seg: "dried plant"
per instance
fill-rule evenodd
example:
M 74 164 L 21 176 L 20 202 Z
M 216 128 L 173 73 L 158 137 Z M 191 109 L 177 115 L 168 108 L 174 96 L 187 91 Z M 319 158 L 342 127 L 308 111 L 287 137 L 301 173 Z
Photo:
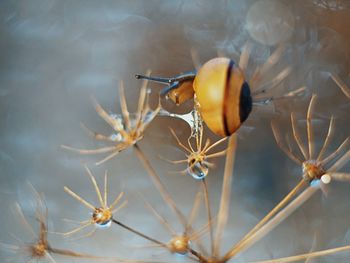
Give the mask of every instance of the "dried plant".
M 301 165 L 304 173 L 299 184 L 288 194 L 250 231 L 237 243 L 232 246 L 225 254 L 221 253 L 222 238 L 228 219 L 230 204 L 231 188 L 235 155 L 236 157 L 237 137 L 234 133 L 228 140 L 228 147 L 223 151 L 207 155 L 208 151 L 225 141 L 225 137 L 211 145 L 209 139 L 203 144 L 203 129 L 195 135 L 196 149 L 193 148 L 189 136 L 187 148 L 178 138 L 174 130 L 171 131 L 179 146 L 188 152 L 187 159 L 172 162 L 176 163 L 187 163 L 189 169 L 194 162 L 206 162 L 207 158 L 220 156 L 226 154 L 226 161 L 219 209 L 215 221 L 213 218 L 209 198 L 209 190 L 204 176 L 198 178 L 202 183 L 208 217 L 208 223 L 199 230 L 194 231 L 192 225 L 196 217 L 200 201 L 200 192 L 198 192 L 188 219 L 184 216 L 171 196 L 167 191 L 164 185 L 144 153 L 136 142 L 132 144 L 138 157 L 167 205 L 173 210 L 183 227 L 183 231 L 178 233 L 156 209 L 145 200 L 146 205 L 171 234 L 170 240 L 163 242 L 142 233 L 115 219 L 114 214 L 126 205 L 126 201 L 119 206 L 119 203 L 123 196 L 123 192 L 116 197 L 112 204 L 108 204 L 108 187 L 107 172 L 104 177 L 104 191 L 101 190 L 89 168 L 85 166 L 88 175 L 94 187 L 99 203 L 98 205 L 94 205 L 79 196 L 68 187 L 63 187 L 66 192 L 92 211 L 91 217 L 86 220 L 79 222 L 80 226 L 62 235 L 68 236 L 72 235 L 90 226 L 96 226 L 82 237 L 90 236 L 96 231 L 96 227 L 108 227 L 113 223 L 151 242 L 151 247 L 162 247 L 174 254 L 182 254 L 198 262 L 205 263 L 223 263 L 234 259 L 270 232 L 302 205 L 313 195 L 325 186 L 331 179 L 338 180 L 349 180 L 349 174 L 336 172 L 350 159 L 350 151 L 347 152 L 328 168 L 328 164 L 342 152 L 348 143 L 348 138 L 333 152 L 323 159 L 323 157 L 330 142 L 334 128 L 334 118 L 331 119 L 327 135 L 321 150 L 316 159 L 314 151 L 314 142 L 312 126 L 312 115 L 316 96 L 312 96 L 307 113 L 308 151 L 302 144 L 293 113 L 291 115 L 293 135 L 301 153 L 304 157 L 304 161 L 294 153 L 288 141 L 288 148 L 282 144 L 281 136 L 273 122 L 272 127 L 277 143 L 289 157 Z M 95 259 L 104 259 L 98 257 L 52 248 L 47 241 L 47 213 L 36 213 L 40 226 L 39 237 L 35 243 L 24 246 L 5 245 L 13 251 L 24 251 L 30 255 L 32 259 L 44 259 L 55 262 L 51 255 L 56 253 L 62 255 Z M 257 262 L 264 263 L 274 263 L 291 262 L 318 257 L 344 251 L 350 250 L 350 245 L 336 248 L 306 253 L 289 257 Z M 201 238 L 208 233 L 210 237 L 210 252 L 202 245 Z M 22 220 L 35 236 L 34 232 L 24 217 L 19 205 L 17 205 Z M 148 262 L 146 261 L 118 260 L 118 262 Z M 40 200 L 40 207 L 44 206 Z M 209 167 L 211 163 L 205 163 Z
M 180 233 L 176 231 L 162 215 L 158 213 L 154 207 L 146 200 L 144 200 L 146 206 L 154 215 L 165 228 L 171 236 L 170 240 L 162 245 L 156 245 L 153 247 L 162 247 L 166 248 L 169 252 L 178 254 L 183 255 L 192 256 L 199 254 L 194 249 L 194 243 L 201 251 L 205 251 L 203 245 L 200 241 L 200 238 L 207 232 L 209 223 L 202 227 L 196 231 L 194 230 L 192 225 L 195 221 L 198 214 L 198 210 L 200 205 L 201 197 L 202 192 L 198 191 L 195 198 L 193 205 L 188 218 L 185 225 Z
M 203 146 L 203 127 L 201 124 L 199 131 L 195 133 L 195 147 L 192 146 L 191 142 L 192 136 L 188 137 L 187 142 L 188 146 L 184 145 L 180 140 L 172 128 L 170 130 L 176 141 L 179 147 L 186 152 L 186 159 L 178 160 L 175 161 L 166 159 L 160 156 L 163 159 L 173 164 L 179 164 L 186 163 L 187 165 L 186 169 L 175 173 L 179 173 L 183 175 L 188 174 L 195 179 L 202 179 L 206 177 L 208 173 L 209 168 L 213 168 L 215 165 L 207 160 L 225 155 L 226 150 L 209 154 L 208 152 L 226 140 L 227 138 L 225 137 L 212 144 L 210 143 L 210 139 L 207 139 Z
M 331 73 L 331 77 L 332 79 L 342 91 L 346 97 L 350 99 L 350 89 L 347 85 L 337 74 L 333 73 Z
M 210 150 L 226 140 L 224 138 L 212 144 L 208 140 L 203 144 L 203 127 L 192 119 L 192 133 L 188 140 L 188 147 L 180 141 L 173 129 L 171 131 L 177 143 L 186 153 L 186 159 L 175 161 L 167 160 L 174 164 L 187 163 L 187 168 L 179 173 L 187 173 L 196 179 L 200 179 L 202 183 L 208 217 L 208 221 L 205 231 L 193 232 L 191 224 L 198 205 L 198 200 L 196 201 L 189 220 L 182 213 L 169 193 L 146 156 L 137 143 L 138 139 L 127 145 L 133 147 L 137 156 L 140 160 L 165 202 L 173 211 L 184 228 L 183 234 L 179 234 L 170 226 L 166 219 L 162 216 L 146 201 L 147 206 L 168 230 L 172 236 L 168 242 L 161 242 L 121 223 L 113 218 L 112 207 L 104 206 L 106 199 L 102 198 L 94 177 L 90 174 L 101 204 L 100 209 L 93 206 L 67 188 L 64 190 L 94 211 L 92 218 L 80 227 L 67 233 L 67 235 L 77 232 L 83 228 L 93 224 L 107 225 L 111 222 L 115 223 L 153 243 L 152 247 L 162 247 L 175 254 L 185 254 L 199 262 L 206 263 L 223 263 L 235 258 L 238 254 L 243 252 L 266 235 L 282 222 L 313 195 L 333 178 L 337 180 L 349 180 L 349 174 L 336 172 L 348 161 L 350 153 L 349 151 L 327 170 L 323 168 L 347 146 L 348 138 L 343 142 L 340 147 L 326 158 L 322 158 L 329 143 L 333 129 L 334 119 L 332 118 L 326 139 L 318 157 L 314 159 L 312 120 L 313 106 L 316 96 L 312 96 L 307 115 L 308 153 L 302 143 L 295 124 L 294 113 L 291 114 L 293 132 L 294 138 L 305 160 L 295 155 L 288 141 L 288 148 L 282 144 L 281 137 L 273 122 L 272 127 L 277 143 L 287 154 L 291 158 L 303 167 L 303 178 L 263 219 L 237 243 L 232 246 L 225 254 L 221 255 L 221 247 L 222 237 L 228 218 L 234 159 L 237 140 L 235 134 L 230 138 L 227 149 L 216 153 L 208 154 Z M 205 178 L 212 164 L 207 159 L 221 156 L 226 154 L 226 162 L 220 204 L 215 227 L 209 199 L 209 190 Z M 272 262 L 291 262 L 297 260 L 311 258 L 346 250 L 347 246 L 328 250 L 312 252 L 288 258 L 282 258 Z M 278 49 L 262 67 L 257 69 L 253 75 L 252 81 L 256 86 L 261 80 L 261 75 L 276 63 L 282 50 Z M 210 236 L 210 252 L 208 253 L 198 238 L 208 231 Z M 124 95 L 122 91 L 122 111 L 125 125 L 129 119 Z M 240 59 L 240 65 L 245 68 L 250 53 L 247 46 Z M 289 74 L 289 67 L 275 79 L 270 86 L 276 85 Z M 96 104 L 97 112 L 107 121 L 110 116 Z M 197 251 L 193 248 L 190 241 L 196 241 L 201 250 Z M 301 88 L 282 97 L 293 96 L 305 88 Z M 116 154 L 113 153 L 97 164 L 99 164 L 111 158 Z M 183 115 L 165 114 L 162 109 L 162 115 L 179 117 Z M 260 102 L 265 103 L 273 98 L 271 97 L 264 98 Z M 267 91 L 260 87 L 258 93 L 263 94 Z M 196 144 L 194 149 L 191 143 L 193 136 Z M 157 110 L 152 113 L 152 119 L 157 115 Z M 101 138 L 101 135 L 95 134 L 94 138 Z M 308 183 L 317 181 L 319 183 L 308 185 Z M 83 154 L 88 152 L 77 151 Z M 96 218 L 102 219 L 96 222 Z M 142 87 L 146 90 L 146 86 Z
M 349 110 L 350 98 L 349 39 L 350 0 L 324 0 L 288 1 L 284 0 L 158 1 L 24 1 L 2 0 L 0 4 L 0 42 L 2 48 L 0 74 L 0 200 L 1 208 L 0 262 L 116 262 L 137 263 L 176 262 L 223 263 L 236 262 L 275 263 L 298 262 L 350 262 L 349 198 L 350 166 Z M 93 127 L 90 122 L 80 124 L 88 144 L 79 144 L 79 133 L 74 139 L 70 130 L 71 124 L 78 123 L 82 111 L 86 119 L 101 121 Z M 88 157 L 99 167 L 86 166 L 80 178 L 69 177 L 74 183 L 64 181 L 81 158 Z M 23 178 L 30 180 L 40 189 L 39 194 L 33 187 L 34 198 L 24 198 L 21 187 Z M 148 73 L 135 76 L 146 80 L 137 87 L 133 75 L 151 67 L 155 72 L 172 78 L 158 78 Z M 81 104 L 86 94 L 92 93 L 93 114 L 88 116 Z M 217 72 L 202 70 L 213 57 L 224 66 Z M 118 96 L 116 112 L 98 99 Z M 155 161 L 160 150 L 172 165 L 161 165 Z M 7 202 L 12 202 L 15 195 L 22 201 L 14 202 L 15 215 L 8 215 Z M 271 114 L 261 114 L 264 109 L 281 115 L 273 120 L 269 129 Z M 191 133 L 184 129 L 173 118 L 179 118 L 189 125 Z M 144 251 L 133 249 L 136 241 L 142 241 Z M 112 186 L 114 179 L 126 185 L 125 189 Z M 115 78 L 127 80 L 128 88 L 122 83 L 115 85 Z M 218 97 L 218 104 L 209 102 L 210 97 Z M 151 123 L 163 117 L 152 131 Z M 287 164 L 292 164 L 294 174 L 289 174 Z M 168 177 L 169 170 L 176 170 L 176 176 Z M 42 190 L 50 197 L 50 202 L 46 203 Z M 140 192 L 144 200 L 131 197 Z M 166 123 L 170 123 L 171 133 L 167 135 Z M 330 256 L 335 253 L 344 253 L 344 257 Z M 212 129 L 210 117 L 219 130 Z M 59 219 L 72 218 L 63 225 Z M 334 116 L 327 115 L 327 108 L 334 112 Z M 150 87 L 147 79 L 158 83 Z M 127 259 L 113 258 L 123 254 Z M 255 2 L 262 3 L 257 11 Z M 175 147 L 167 146 L 171 139 Z M 297 107 L 305 101 L 308 105 Z
M 40 194 L 30 185 L 34 193 L 36 201 L 36 206 L 35 217 L 38 222 L 39 228 L 37 233 L 27 220 L 22 211 L 21 207 L 17 202 L 15 205 L 17 215 L 20 220 L 22 224 L 30 234 L 32 239 L 35 240 L 30 242 L 25 242 L 18 238 L 15 239 L 21 244 L 17 245 L 13 245 L 2 243 L 0 245 L 4 248 L 14 253 L 18 256 L 18 254 L 23 254 L 23 256 L 28 257 L 27 263 L 32 262 L 36 262 L 41 261 L 55 263 L 57 261 L 53 258 L 53 254 L 61 255 L 69 257 L 84 258 L 94 260 L 103 259 L 103 257 L 99 257 L 87 254 L 79 253 L 69 250 L 56 248 L 50 245 L 48 239 L 48 233 L 49 233 L 47 224 L 48 216 L 48 211 L 42 194 Z
M 95 164 L 99 165 L 109 160 L 115 156 L 120 152 L 135 144 L 144 137 L 144 131 L 160 110 L 160 103 L 155 110 L 151 110 L 148 102 L 149 94 L 147 88 L 147 80 L 145 80 L 140 90 L 137 112 L 133 114 L 129 113 L 125 97 L 123 83 L 120 84 L 120 102 L 122 114 L 108 114 L 93 97 L 93 103 L 97 113 L 103 119 L 113 128 L 115 132 L 109 136 L 94 132 L 91 131 L 83 125 L 83 127 L 91 137 L 97 140 L 101 140 L 110 143 L 114 144 L 114 145 L 92 150 L 83 149 L 79 149 L 64 145 L 62 145 L 62 148 L 83 154 L 98 154 L 109 153 L 109 155 Z
M 125 192 L 121 192 L 109 206 L 108 201 L 108 183 L 107 172 L 105 172 L 104 181 L 104 189 L 103 196 L 94 176 L 92 174 L 89 168 L 85 166 L 87 173 L 90 178 L 93 185 L 99 201 L 99 203 L 96 207 L 78 195 L 65 185 L 64 191 L 74 198 L 86 207 L 92 211 L 91 217 L 89 219 L 79 222 L 79 227 L 63 234 L 66 236 L 68 236 L 76 233 L 90 226 L 94 225 L 97 227 L 101 228 L 109 227 L 111 224 L 113 219 L 113 215 L 127 205 L 127 201 L 125 201 L 119 205 L 119 201 L 120 202 Z M 84 236 L 85 237 L 92 235 L 96 230 L 95 226 L 89 233 Z
M 334 118 L 332 115 L 327 134 L 322 147 L 318 155 L 315 155 L 314 145 L 315 145 L 313 133 L 312 121 L 312 117 L 316 95 L 313 95 L 310 101 L 307 113 L 307 131 L 308 151 L 303 144 L 298 129 L 295 118 L 294 113 L 291 113 L 291 121 L 294 139 L 302 156 L 301 157 L 294 153 L 292 147 L 288 140 L 288 149 L 282 142 L 281 136 L 278 132 L 274 122 L 272 122 L 272 128 L 276 141 L 279 146 L 286 154 L 291 159 L 302 167 L 303 175 L 303 179 L 309 183 L 314 181 L 321 180 L 325 184 L 330 183 L 331 179 L 340 180 L 340 179 L 345 180 L 350 178 L 350 176 L 343 173 L 341 177 L 337 171 L 349 161 L 350 157 L 350 150 L 347 150 L 345 154 L 339 158 L 339 154 L 345 150 L 349 143 L 349 137 L 344 140 L 336 150 L 332 152 L 326 157 L 324 156 L 329 145 L 334 131 Z M 329 165 L 338 157 L 338 160 L 333 165 Z
M 102 207 L 96 207 L 87 202 L 66 187 L 66 192 L 94 211 L 90 221 L 82 222 L 80 227 L 67 233 L 67 235 L 77 232 L 92 224 L 105 226 L 113 222 L 153 243 L 152 247 L 162 247 L 175 254 L 184 254 L 201 263 L 223 263 L 235 258 L 238 254 L 243 252 L 257 242 L 282 222 L 311 197 L 333 179 L 338 180 L 349 180 L 350 176 L 346 173 L 336 172 L 350 159 L 350 150 L 336 161 L 330 168 L 326 166 L 347 146 L 348 138 L 333 152 L 323 159 L 334 129 L 334 118 L 332 117 L 324 144 L 318 156 L 315 156 L 312 126 L 312 115 L 316 96 L 312 96 L 307 113 L 308 152 L 303 145 L 296 124 L 294 113 L 291 114 L 292 129 L 294 138 L 304 159 L 294 153 L 289 141 L 287 147 L 282 144 L 281 135 L 277 130 L 274 122 L 272 122 L 272 130 L 278 144 L 285 153 L 303 168 L 303 176 L 300 182 L 250 231 L 237 243 L 232 246 L 225 254 L 221 255 L 221 246 L 223 234 L 228 218 L 234 160 L 237 141 L 235 134 L 230 138 L 227 149 L 216 153 L 208 154 L 210 150 L 226 140 L 226 137 L 210 145 L 209 139 L 203 144 L 203 127 L 200 123 L 196 123 L 193 115 L 190 122 L 192 133 L 187 142 L 188 146 L 182 143 L 172 128 L 171 132 L 177 143 L 186 153 L 186 159 L 174 161 L 167 160 L 174 164 L 187 164 L 187 168 L 179 173 L 188 174 L 202 182 L 208 219 L 207 227 L 194 233 L 191 225 L 194 219 L 195 212 L 198 208 L 198 196 L 196 200 L 190 218 L 187 220 L 174 201 L 144 153 L 136 142 L 142 137 L 144 129 L 132 139 L 127 139 L 122 149 L 132 145 L 135 150 L 136 155 L 140 160 L 165 202 L 173 211 L 185 229 L 180 235 L 170 226 L 166 219 L 162 216 L 146 201 L 146 205 L 171 234 L 171 239 L 167 242 L 159 241 L 121 223 L 113 218 L 113 212 L 114 205 L 108 207 L 106 203 L 106 189 L 104 200 L 94 178 L 89 170 L 90 177 L 94 185 Z M 211 210 L 208 185 L 205 180 L 208 170 L 212 165 L 207 159 L 221 156 L 226 154 L 226 160 L 220 205 L 215 226 Z M 264 65 L 256 70 L 251 80 L 254 85 L 258 86 L 263 75 L 278 61 L 281 51 L 281 47 L 275 51 Z M 268 262 L 291 262 L 297 260 L 311 258 L 350 249 L 346 246 L 327 250 L 312 252 L 287 258 L 283 258 Z M 130 120 L 123 91 L 121 91 L 122 114 L 125 127 L 130 127 Z M 272 82 L 268 82 L 268 86 L 275 86 L 288 76 L 290 68 L 286 69 L 276 77 Z M 96 109 L 100 116 L 105 119 L 114 128 L 113 118 L 109 115 L 96 103 Z M 199 238 L 208 231 L 210 238 L 210 253 L 203 247 Z M 249 56 L 249 49 L 247 45 L 240 59 L 240 65 L 244 70 L 247 65 Z M 255 94 L 265 94 L 264 84 L 255 90 Z M 294 96 L 305 88 L 301 88 L 288 94 L 281 97 Z M 162 115 L 180 117 L 185 119 L 183 115 L 167 114 L 162 109 Z M 265 103 L 269 101 L 274 97 L 264 97 L 258 102 Z M 118 153 L 114 152 L 97 164 L 104 162 Z M 199 251 L 194 249 L 191 241 L 196 241 Z M 139 99 L 139 109 L 143 107 L 144 99 Z M 93 133 L 96 139 L 106 138 L 99 134 Z M 156 116 L 159 110 L 152 112 L 152 119 Z M 193 136 L 195 140 L 195 147 L 190 143 Z M 77 150 L 81 154 L 92 153 L 81 150 Z M 123 136 L 122 130 L 117 128 L 118 133 Z M 107 187 L 107 177 L 105 177 L 105 190 Z M 145 84 L 142 89 L 145 93 L 146 89 Z M 115 204 L 119 201 L 120 195 L 114 203 Z M 197 116 L 199 122 L 201 122 L 200 116 Z
M 259 261 L 254 262 L 257 263 L 281 263 L 296 262 L 302 260 L 307 260 L 305 261 L 306 263 L 308 259 L 312 259 L 317 257 L 321 257 L 329 255 L 336 253 L 350 250 L 350 246 L 344 246 L 342 247 L 341 247 L 330 249 L 319 251 L 307 253 L 305 254 L 297 255 L 289 257 L 281 258 L 271 260 Z
M 97 184 L 95 177 L 92 174 L 89 168 L 86 165 L 85 168 L 91 180 L 93 185 L 99 201 L 99 205 L 95 206 L 85 200 L 81 197 L 65 186 L 64 189 L 67 193 L 77 200 L 82 204 L 88 208 L 92 210 L 91 217 L 87 220 L 79 222 L 80 226 L 68 232 L 62 234 L 66 236 L 69 236 L 78 232 L 82 230 L 87 227 L 94 225 L 95 226 L 90 232 L 79 238 L 84 238 L 90 236 L 96 232 L 96 228 L 106 228 L 110 227 L 112 223 L 116 224 L 129 231 L 141 237 L 158 245 L 163 246 L 163 243 L 138 231 L 135 229 L 130 227 L 125 224 L 114 218 L 114 214 L 121 210 L 122 208 L 126 206 L 127 202 L 128 201 L 124 201 L 121 205 L 117 206 L 121 200 L 125 192 L 121 192 L 109 206 L 108 203 L 108 187 L 107 172 L 105 172 L 104 181 L 104 188 L 103 197 L 100 189 Z M 139 262 L 147 262 L 145 261 L 136 261 Z

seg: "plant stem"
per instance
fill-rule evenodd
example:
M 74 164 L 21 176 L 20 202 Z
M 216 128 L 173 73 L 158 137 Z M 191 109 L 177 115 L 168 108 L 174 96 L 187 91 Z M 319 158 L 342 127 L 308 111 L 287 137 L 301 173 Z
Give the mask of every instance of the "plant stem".
M 192 249 L 191 247 L 189 250 L 192 255 L 196 257 L 199 261 L 199 262 L 203 262 L 203 260 L 205 260 L 201 254 L 197 251 Z
M 239 253 L 240 253 L 247 249 L 258 241 L 275 228 L 289 216 L 298 208 L 316 193 L 320 189 L 320 185 L 315 186 L 310 186 L 307 188 L 287 206 L 278 213 L 278 214 L 252 235 L 241 243 L 240 246 L 235 246 L 228 251 L 223 258 L 223 262 L 227 261 Z
M 223 232 L 226 225 L 228 216 L 229 210 L 231 191 L 231 185 L 233 173 L 235 154 L 237 146 L 237 135 L 233 134 L 229 139 L 228 144 L 226 158 L 225 162 L 224 175 L 223 179 L 221 197 L 219 210 L 218 214 L 218 218 L 216 234 L 214 242 L 214 246 L 213 257 L 215 258 L 219 256 L 220 250 L 221 241 Z
M 105 257 L 101 257 L 88 254 L 74 252 L 74 251 L 62 249 L 52 248 L 54 247 L 49 247 L 48 250 L 49 253 L 51 253 L 65 256 L 72 257 L 84 258 L 93 259 L 108 259 Z
M 299 190 L 303 188 L 306 184 L 305 180 L 303 178 L 283 199 L 280 203 L 275 206 L 261 221 L 247 234 L 232 248 L 235 249 L 241 246 L 244 241 L 254 234 L 266 223 L 281 209 L 299 192 Z
M 298 261 L 302 260 L 307 259 L 324 256 L 340 252 L 350 250 L 350 245 L 346 246 L 331 249 L 313 252 L 299 255 L 282 258 L 270 260 L 262 261 L 258 261 L 254 263 L 285 263 Z
M 200 181 L 202 181 L 202 185 L 204 190 L 205 202 L 207 210 L 207 214 L 209 227 L 209 231 L 211 248 L 211 252 L 213 255 L 214 251 L 214 240 L 213 233 L 212 220 L 212 216 L 211 212 L 210 203 L 209 197 L 208 188 L 205 178 L 204 178 Z
M 184 215 L 182 213 L 177 207 L 175 202 L 170 195 L 161 181 L 159 177 L 150 163 L 143 152 L 137 144 L 134 144 L 134 147 L 136 154 L 145 168 L 152 180 L 161 195 L 164 200 L 174 212 L 183 226 L 186 227 L 186 219 Z
M 127 230 L 132 232 L 137 235 L 145 239 L 163 247 L 167 247 L 168 246 L 164 243 L 146 235 L 124 224 L 119 221 L 112 219 L 112 222 L 122 227 Z

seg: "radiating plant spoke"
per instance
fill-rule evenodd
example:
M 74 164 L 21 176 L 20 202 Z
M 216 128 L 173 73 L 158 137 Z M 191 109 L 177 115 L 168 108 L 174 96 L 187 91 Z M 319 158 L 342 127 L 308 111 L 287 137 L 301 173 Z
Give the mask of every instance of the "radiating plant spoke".
M 332 79 L 342 91 L 346 97 L 350 99 L 350 89 L 348 85 L 346 85 L 346 84 L 338 75 L 333 73 L 332 75 L 331 73 L 331 77 Z

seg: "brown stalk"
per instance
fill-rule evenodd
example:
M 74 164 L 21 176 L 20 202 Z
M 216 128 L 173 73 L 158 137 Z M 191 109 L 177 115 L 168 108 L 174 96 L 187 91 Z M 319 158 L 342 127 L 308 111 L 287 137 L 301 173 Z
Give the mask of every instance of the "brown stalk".
M 237 247 L 241 247 L 243 243 L 258 231 L 265 224 L 274 216 L 276 215 L 276 213 L 286 206 L 289 201 L 307 184 L 303 178 L 282 200 L 262 219 L 259 222 L 255 227 L 238 242 L 233 248 L 234 251 Z
M 283 263 L 294 262 L 306 259 L 314 258 L 328 255 L 341 252 L 350 250 L 350 245 L 346 246 L 331 249 L 313 252 L 304 254 L 287 257 L 276 259 L 270 260 L 260 261 L 254 262 L 257 263 Z
M 140 160 L 147 172 L 151 178 L 157 189 L 161 195 L 165 202 L 166 202 L 176 215 L 183 226 L 186 227 L 186 218 L 178 208 L 175 202 L 170 195 L 162 182 L 147 158 L 143 152 L 137 144 L 134 144 L 134 148 L 137 156 Z
M 224 171 L 224 175 L 222 187 L 222 191 L 218 216 L 216 234 L 214 242 L 214 251 L 213 256 L 216 257 L 219 255 L 222 236 L 224 229 L 226 225 L 228 216 L 230 200 L 231 188 L 231 182 L 233 174 L 234 162 L 235 158 L 235 154 L 237 146 L 237 135 L 233 134 L 230 138 L 228 144 L 227 152 Z
M 227 261 L 239 253 L 243 252 L 262 238 L 276 227 L 295 211 L 298 208 L 314 195 L 320 188 L 318 184 L 317 186 L 310 186 L 307 188 L 287 206 L 283 209 L 277 214 L 268 222 L 262 227 L 252 235 L 241 243 L 240 246 L 235 246 L 228 251 L 223 258 L 223 262 Z

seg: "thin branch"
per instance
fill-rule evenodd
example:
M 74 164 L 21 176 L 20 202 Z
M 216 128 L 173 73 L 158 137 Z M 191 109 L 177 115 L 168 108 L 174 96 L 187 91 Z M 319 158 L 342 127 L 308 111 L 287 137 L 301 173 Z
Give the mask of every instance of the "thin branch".
M 220 251 L 221 241 L 223 232 L 226 225 L 229 211 L 230 199 L 231 191 L 231 187 L 233 172 L 235 157 L 237 146 L 237 135 L 233 134 L 229 139 L 226 158 L 224 171 L 224 175 L 222 187 L 220 205 L 218 214 L 217 227 L 216 234 L 214 242 L 214 251 L 213 256 L 216 257 L 219 255 Z
M 84 166 L 90 178 L 95 189 L 96 195 L 97 193 L 98 199 L 99 201 L 101 206 L 105 208 L 107 207 L 104 206 L 104 202 L 102 196 L 102 195 L 98 186 L 96 180 L 91 171 L 85 164 Z
M 98 166 L 107 161 L 111 159 L 122 151 L 126 149 L 129 145 L 130 144 L 125 143 L 121 143 L 115 146 L 114 147 L 114 151 L 106 157 L 103 159 L 95 163 Z
M 122 113 L 123 118 L 126 126 L 128 130 L 131 130 L 130 115 L 127 106 L 127 104 L 124 90 L 124 86 L 123 81 L 120 81 L 119 91 L 120 97 L 120 105 Z
M 330 173 L 331 178 L 334 180 L 342 182 L 350 182 L 350 173 Z
M 275 126 L 275 124 L 272 120 L 271 125 L 272 131 L 277 144 L 282 151 L 292 160 L 298 164 L 302 165 L 302 161 L 288 149 L 285 146 L 282 142 L 281 136 L 280 135 Z
M 50 252 L 56 254 L 72 257 L 86 258 L 95 259 L 106 259 L 105 257 L 101 257 L 88 254 L 83 253 L 79 253 L 69 250 L 53 248 L 54 247 L 51 247 L 47 250 Z
M 350 244 L 349 246 L 345 246 L 331 249 L 313 252 L 299 255 L 288 257 L 270 260 L 262 261 L 258 261 L 254 263 L 283 263 L 294 262 L 299 261 L 304 259 L 313 258 L 324 256 L 336 253 L 350 250 Z
M 307 188 L 287 206 L 283 209 L 273 218 L 268 222 L 254 234 L 247 239 L 238 247 L 235 246 L 228 251 L 222 259 L 224 263 L 239 253 L 243 252 L 254 244 L 262 238 L 276 227 L 288 217 L 298 208 L 308 200 L 321 188 L 319 184 L 315 186 L 310 186 Z
M 202 194 L 199 190 L 196 194 L 195 199 L 193 203 L 192 210 L 191 208 L 190 214 L 188 218 L 187 224 L 185 230 L 185 235 L 187 234 L 192 227 L 193 222 L 197 216 L 198 214 L 198 210 L 200 205 L 201 197 L 202 199 Z
M 108 205 L 108 174 L 107 170 L 105 170 L 104 181 L 104 207 L 107 207 Z
M 170 131 L 180 147 L 181 147 L 186 151 L 189 153 L 193 152 L 190 150 L 192 149 L 190 149 L 183 144 L 178 137 L 175 132 L 172 128 L 168 128 L 170 129 Z
M 143 152 L 137 144 L 134 144 L 134 147 L 136 154 L 151 178 L 156 187 L 164 200 L 174 212 L 184 227 L 186 226 L 186 218 L 178 208 L 175 202 L 170 195 L 161 181 L 159 177 L 150 163 Z
M 97 140 L 104 141 L 115 142 L 115 140 L 114 140 L 109 136 L 104 135 L 93 131 L 88 128 L 86 128 L 88 127 L 84 125 L 86 124 L 80 123 L 81 128 L 89 135 L 87 136 L 89 136 Z
M 213 255 L 214 251 L 214 237 L 212 223 L 211 225 L 212 220 L 212 216 L 211 212 L 210 201 L 209 197 L 208 188 L 205 178 L 204 178 L 201 180 L 204 192 L 206 208 L 207 208 L 207 214 L 209 226 L 209 231 L 211 248 L 211 252 Z
M 322 147 L 316 160 L 317 160 L 317 162 L 321 160 L 322 159 L 326 149 L 327 149 L 328 146 L 331 138 L 333 134 L 334 128 L 334 116 L 332 116 L 330 121 L 328 131 L 326 137 L 326 138 Z
M 350 159 L 350 150 L 349 150 L 340 158 L 328 169 L 328 173 L 334 172 L 340 170 Z
M 313 154 L 314 148 L 313 142 L 314 143 L 313 139 L 312 120 L 312 115 L 314 107 L 314 103 L 317 97 L 315 94 L 313 94 L 311 99 L 309 105 L 307 113 L 307 131 L 308 139 L 309 155 L 309 159 L 313 159 L 314 158 Z
M 210 150 L 226 140 L 228 138 L 226 137 L 224 138 L 223 138 L 217 141 L 211 145 L 207 148 L 206 147 L 205 152 L 211 151 Z
M 71 190 L 66 186 L 64 187 L 64 191 L 70 195 L 78 201 L 84 205 L 88 208 L 89 208 L 93 211 L 95 210 L 95 206 L 94 206 L 90 203 L 88 202 L 84 199 L 79 196 Z
M 176 231 L 172 228 L 168 221 L 161 215 L 160 215 L 152 205 L 144 199 L 145 204 L 146 206 L 154 215 L 159 221 L 168 231 L 171 235 L 175 236 L 177 235 Z
M 116 149 L 115 146 L 111 146 L 94 149 L 80 149 L 72 147 L 65 145 L 61 145 L 61 148 L 75 152 L 76 152 L 80 154 L 84 154 L 88 155 L 92 154 L 107 153 L 115 150 Z
M 34 230 L 25 217 L 22 210 L 21 206 L 16 201 L 15 206 L 16 212 L 17 212 L 21 221 L 21 222 L 25 227 L 31 234 L 33 238 L 38 238 L 37 235 Z
M 276 213 L 286 206 L 289 201 L 307 184 L 303 178 L 279 203 L 262 219 L 261 220 L 255 227 L 238 242 L 233 248 L 234 249 L 238 248 L 236 247 L 241 247 L 244 242 L 258 231 L 265 224 L 274 216 L 276 215 Z
M 126 201 L 122 201 L 124 202 L 119 206 L 112 210 L 111 213 L 114 214 L 116 213 L 122 209 L 128 204 L 128 200 L 124 200 Z
M 167 244 L 164 243 L 146 235 L 124 224 L 119 221 L 112 219 L 112 222 L 135 234 L 147 240 L 159 245 L 163 247 L 167 247 Z
M 346 148 L 350 140 L 349 139 L 350 137 L 346 138 L 342 144 L 333 152 L 328 156 L 325 159 L 321 160 L 322 165 L 325 165 L 326 164 L 336 157 L 336 155 L 340 152 L 345 148 Z
M 97 101 L 94 97 L 91 97 L 93 103 L 96 111 L 100 117 L 104 119 L 114 130 L 118 132 L 124 137 L 126 136 L 126 131 L 124 130 L 123 129 L 122 123 L 118 120 L 110 116 L 102 107 Z
M 308 159 L 308 155 L 307 154 L 304 146 L 300 138 L 300 134 L 298 130 L 297 131 L 297 126 L 295 122 L 294 114 L 292 111 L 291 116 L 291 121 L 293 133 L 293 135 L 297 144 L 305 159 L 306 160 Z
M 346 97 L 347 96 L 350 100 L 350 88 L 346 85 L 344 81 L 343 81 L 335 74 L 331 74 L 331 77 L 333 80 L 338 86 L 342 91 Z
M 123 190 L 122 192 L 119 193 L 119 194 L 113 202 L 109 207 L 109 209 L 110 209 L 112 210 L 118 203 L 123 196 L 124 194 Z

